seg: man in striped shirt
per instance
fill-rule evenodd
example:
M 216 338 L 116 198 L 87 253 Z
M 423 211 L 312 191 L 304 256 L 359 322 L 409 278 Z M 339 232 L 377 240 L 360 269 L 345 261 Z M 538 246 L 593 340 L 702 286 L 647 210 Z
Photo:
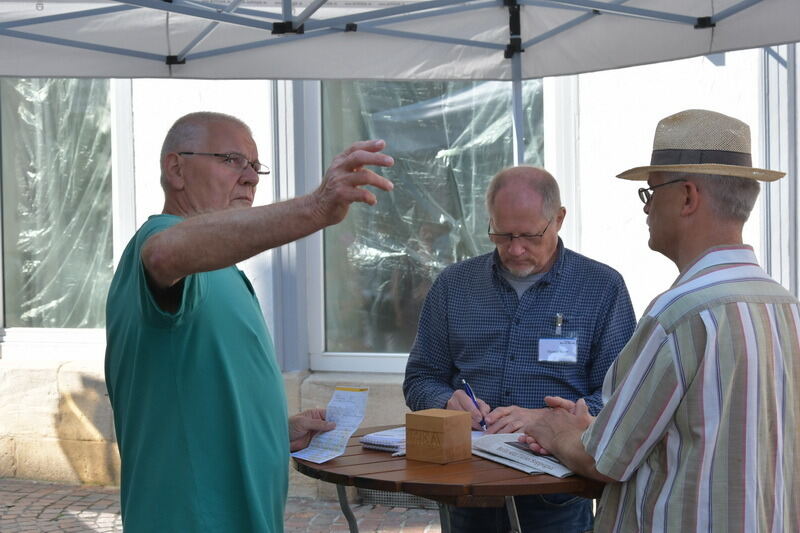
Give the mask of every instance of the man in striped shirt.
M 579 474 L 607 481 L 595 522 L 595 532 L 671 531 L 724 532 L 800 531 L 800 494 L 796 472 L 800 472 L 800 442 L 797 437 L 800 408 L 800 306 L 797 299 L 760 269 L 752 249 L 742 244 L 742 228 L 759 194 L 759 181 L 773 181 L 784 173 L 751 168 L 749 127 L 743 122 L 711 111 L 688 110 L 666 118 L 657 126 L 651 165 L 625 171 L 619 178 L 648 181 L 649 187 L 638 189 L 650 231 L 649 247 L 673 260 L 681 273 L 671 288 L 651 302 L 631 339 L 607 372 L 603 388 L 605 406 L 594 419 L 580 400 L 577 404 L 558 398 L 546 399 L 552 408 L 527 425 L 525 439 L 535 451 L 550 451 Z

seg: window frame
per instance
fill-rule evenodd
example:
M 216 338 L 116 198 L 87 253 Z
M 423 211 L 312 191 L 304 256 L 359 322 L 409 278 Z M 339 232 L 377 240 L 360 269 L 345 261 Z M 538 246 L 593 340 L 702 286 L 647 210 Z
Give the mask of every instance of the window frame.
M 112 257 L 115 265 L 135 229 L 135 185 L 134 180 L 131 79 L 110 79 L 109 83 L 111 108 L 112 192 L 111 206 L 112 212 Z M 0 358 L 21 357 L 29 359 L 33 356 L 45 359 L 55 357 L 66 360 L 90 360 L 104 357 L 105 345 L 105 328 L 61 328 L 5 327 L 6 316 L 4 290 L 4 257 L 0 257 Z M 0 219 L 0 244 L 3 238 L 2 218 Z
M 305 316 L 307 344 L 309 357 L 308 368 L 312 371 L 350 371 L 380 373 L 403 373 L 408 359 L 408 353 L 376 352 L 334 352 L 325 350 L 325 309 L 323 232 L 319 231 L 304 239 L 305 281 L 308 297 L 299 304 L 305 310 L 298 315 Z M 575 215 L 568 217 L 561 231 L 562 236 L 570 242 L 579 245 L 580 233 L 580 223 L 577 206 L 579 185 L 575 179 L 566 179 L 576 175 L 577 163 L 577 96 L 578 84 L 576 75 L 556 78 L 546 78 L 543 83 L 544 97 L 545 165 L 560 181 L 563 202 L 570 207 Z M 313 127 L 304 138 L 302 147 L 295 145 L 295 153 L 314 154 L 305 159 L 305 176 L 317 176 L 316 181 L 309 180 L 308 192 L 318 185 L 327 162 L 322 162 L 321 86 L 320 82 L 297 81 L 303 85 L 301 109 L 305 115 L 294 119 L 309 126 L 309 117 L 316 117 Z M 511 91 L 511 81 L 507 85 Z M 291 281 L 285 278 L 284 283 Z
M 762 251 L 760 259 L 765 270 L 775 279 L 796 296 L 800 296 L 800 247 L 797 242 L 800 231 L 800 218 L 798 214 L 800 202 L 800 188 L 796 183 L 800 159 L 798 155 L 800 148 L 798 102 L 800 91 L 797 82 L 798 61 L 796 44 L 764 47 L 761 56 L 761 105 L 762 109 L 761 164 L 767 167 L 787 171 L 787 177 L 771 183 L 762 184 L 762 193 L 759 199 L 762 206 Z

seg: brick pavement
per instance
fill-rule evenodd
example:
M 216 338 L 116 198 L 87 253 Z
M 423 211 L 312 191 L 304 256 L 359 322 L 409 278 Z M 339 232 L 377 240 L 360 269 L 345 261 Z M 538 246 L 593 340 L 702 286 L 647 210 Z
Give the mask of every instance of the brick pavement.
M 44 533 L 51 532 L 86 533 L 90 532 L 109 533 L 122 531 L 117 487 L 63 485 L 15 479 L 0 479 L 0 533 Z M 380 505 L 352 505 L 361 532 L 440 533 L 438 512 L 434 510 L 400 508 Z M 286 533 L 320 533 L 349 532 L 348 528 L 337 502 L 324 501 L 302 498 L 290 498 L 287 503 L 285 519 Z

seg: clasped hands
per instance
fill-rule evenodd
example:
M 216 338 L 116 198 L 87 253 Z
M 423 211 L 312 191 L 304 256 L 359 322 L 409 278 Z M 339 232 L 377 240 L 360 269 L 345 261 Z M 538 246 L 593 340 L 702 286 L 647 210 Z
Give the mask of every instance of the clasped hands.
M 448 401 L 445 408 L 470 412 L 472 419 L 472 428 L 480 431 L 480 421 L 482 417 L 487 425 L 487 434 L 525 432 L 518 440 L 526 444 L 536 453 L 549 454 L 558 439 L 566 433 L 581 433 L 591 424 L 593 417 L 589 414 L 588 407 L 582 398 L 575 402 L 559 397 L 552 396 L 544 397 L 548 408 L 529 409 L 516 406 L 498 407 L 494 409 L 477 397 L 478 408 L 477 410 L 468 395 L 462 390 L 456 390 Z

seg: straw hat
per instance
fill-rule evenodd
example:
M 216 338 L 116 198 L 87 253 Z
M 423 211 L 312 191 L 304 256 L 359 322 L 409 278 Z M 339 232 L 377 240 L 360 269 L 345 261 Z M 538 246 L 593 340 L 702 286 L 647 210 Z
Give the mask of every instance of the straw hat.
M 686 110 L 662 119 L 656 128 L 650 165 L 629 169 L 616 177 L 631 180 L 647 180 L 649 173 L 662 171 L 671 172 L 682 172 L 734 176 L 772 182 L 784 176 L 784 172 L 753 168 L 752 163 L 749 126 L 740 120 L 718 113 L 706 110 Z

